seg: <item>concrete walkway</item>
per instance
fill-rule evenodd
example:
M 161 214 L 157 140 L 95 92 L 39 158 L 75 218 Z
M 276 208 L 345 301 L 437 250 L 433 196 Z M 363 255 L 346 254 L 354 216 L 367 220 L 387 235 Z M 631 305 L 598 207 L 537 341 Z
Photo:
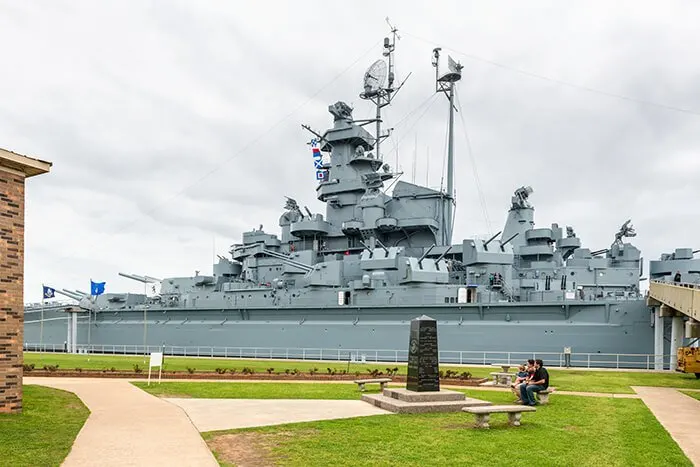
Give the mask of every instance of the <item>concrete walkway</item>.
M 263 426 L 312 421 L 336 419 L 387 414 L 392 413 L 358 400 L 299 400 L 283 399 L 271 400 L 168 398 L 163 399 L 180 407 L 185 410 L 197 429 L 202 432 L 209 431 Z
M 700 402 L 672 388 L 648 387 L 637 387 L 632 387 L 640 396 L 643 401 L 695 466 L 700 466 Z
M 97 378 L 48 378 L 24 377 L 24 384 L 35 384 L 74 392 L 92 412 L 76 439 L 71 451 L 64 462 L 63 466 L 167 466 L 182 465 L 215 466 L 219 465 L 197 430 L 181 408 L 142 391 L 125 380 Z

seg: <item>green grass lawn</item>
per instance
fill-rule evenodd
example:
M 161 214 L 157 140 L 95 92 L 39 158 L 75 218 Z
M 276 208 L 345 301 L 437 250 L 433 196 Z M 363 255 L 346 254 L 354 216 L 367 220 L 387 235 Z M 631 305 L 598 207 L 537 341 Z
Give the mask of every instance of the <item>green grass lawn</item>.
M 161 397 L 223 398 L 244 399 L 307 399 L 360 400 L 361 393 L 356 384 L 330 383 L 286 383 L 234 382 L 173 382 L 153 383 L 149 386 L 144 382 L 133 382 L 134 385 L 151 394 Z M 379 385 L 367 384 L 365 393 L 379 393 Z
M 537 406 L 537 412 L 523 414 L 523 425 L 518 428 L 508 427 L 506 414 L 494 414 L 491 418 L 491 430 L 473 429 L 473 416 L 465 413 L 403 415 L 386 415 L 283 425 L 279 426 L 204 433 L 204 437 L 222 465 L 260 462 L 256 465 L 319 466 L 333 465 L 356 466 L 377 465 L 381 466 L 466 465 L 534 465 L 555 466 L 566 465 L 589 466 L 688 466 L 692 465 L 669 435 L 640 400 L 567 396 L 560 395 L 547 406 Z M 467 391 L 468 395 L 498 403 L 511 403 L 512 394 L 482 391 Z
M 77 435 L 89 415 L 89 411 L 75 394 L 61 390 L 33 385 L 24 385 L 23 414 L 0 414 L 0 465 L 9 466 L 59 466 L 68 454 Z
M 552 385 L 559 390 L 614 393 L 633 393 L 631 385 L 671 387 L 700 389 L 700 380 L 692 374 L 601 371 L 549 369 Z M 317 367 L 320 373 L 326 373 L 327 369 L 346 370 L 352 375 L 357 371 L 366 376 L 369 370 L 376 369 L 385 372 L 387 367 L 399 367 L 399 374 L 406 374 L 406 364 L 349 364 L 345 362 L 310 362 L 267 360 L 219 359 L 205 358 L 165 357 L 165 371 L 187 371 L 187 368 L 193 368 L 198 372 L 205 371 L 212 372 L 217 368 L 236 369 L 237 374 L 245 367 L 251 368 L 258 373 L 264 373 L 269 368 L 273 368 L 276 373 L 296 369 L 302 372 L 306 372 Z M 142 356 L 116 356 L 25 353 L 25 364 L 34 363 L 38 369 L 46 365 L 58 365 L 62 369 L 103 369 L 132 370 L 135 364 L 147 369 Z M 442 370 L 469 371 L 476 377 L 486 377 L 496 369 L 485 367 L 456 367 L 442 364 Z

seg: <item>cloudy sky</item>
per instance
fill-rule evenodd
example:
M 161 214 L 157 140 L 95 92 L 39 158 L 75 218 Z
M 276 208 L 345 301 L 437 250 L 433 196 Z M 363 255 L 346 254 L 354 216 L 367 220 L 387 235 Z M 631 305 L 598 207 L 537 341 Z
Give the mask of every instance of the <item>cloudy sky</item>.
M 341 99 L 354 106 L 356 118 L 371 117 L 372 108 L 358 97 L 365 68 L 381 56 L 381 40 L 387 32 L 386 16 L 399 28 L 396 73 L 400 80 L 412 74 L 385 116 L 394 136 L 384 144 L 384 158 L 404 171 L 403 179 L 439 187 L 445 151 L 446 99 L 433 95 L 431 50 L 438 45 L 465 65 L 458 91 L 462 112 L 456 118 L 456 184 L 458 203 L 454 240 L 501 230 L 514 188 L 531 184 L 538 226 L 571 225 L 590 249 L 606 248 L 621 224 L 630 217 L 639 235 L 633 240 L 648 260 L 677 247 L 700 248 L 700 217 L 694 207 L 700 196 L 700 58 L 698 54 L 700 2 L 527 2 L 430 2 L 307 2 L 40 1 L 26 2 L 0 0 L 0 147 L 53 162 L 52 172 L 27 182 L 25 301 L 39 301 L 42 282 L 61 288 L 88 290 L 90 278 L 107 282 L 107 291 L 142 291 L 140 284 L 117 276 L 118 271 L 162 277 L 210 273 L 214 253 L 224 255 L 244 231 L 260 225 L 275 233 L 285 194 L 321 213 L 325 207 L 315 199 L 313 166 L 302 122 L 322 131 L 332 123 L 326 106 Z

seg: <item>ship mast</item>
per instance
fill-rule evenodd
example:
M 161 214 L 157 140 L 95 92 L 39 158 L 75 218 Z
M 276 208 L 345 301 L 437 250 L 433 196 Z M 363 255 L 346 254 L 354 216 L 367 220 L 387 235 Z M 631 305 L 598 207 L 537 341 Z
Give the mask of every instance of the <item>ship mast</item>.
M 376 108 L 375 125 L 376 123 L 375 150 L 377 159 L 381 160 L 383 159 L 380 152 L 380 144 L 382 140 L 389 136 L 389 134 L 382 134 L 381 127 L 381 109 L 391 103 L 394 93 L 398 91 L 403 84 L 402 82 L 398 89 L 393 88 L 395 76 L 394 69 L 394 60 L 393 53 L 395 49 L 396 39 L 400 39 L 397 28 L 391 25 L 388 18 L 385 18 L 391 29 L 391 40 L 388 36 L 384 38 L 384 50 L 382 55 L 388 59 L 388 74 L 386 62 L 379 60 L 375 63 L 366 71 L 364 79 L 364 92 L 360 94 L 360 98 L 369 100 L 375 104 Z M 387 79 L 386 86 L 383 82 Z
M 433 53 L 432 65 L 435 67 L 436 75 L 436 92 L 441 92 L 446 95 L 449 101 L 449 117 L 448 140 L 447 169 L 447 184 L 445 196 L 445 200 L 443 204 L 442 237 L 443 245 L 451 245 L 453 225 L 453 215 L 455 202 L 454 191 L 454 111 L 455 85 L 461 78 L 461 71 L 463 67 L 459 62 L 455 62 L 448 54 L 448 71 L 441 76 L 439 69 L 439 58 L 441 48 L 434 48 Z

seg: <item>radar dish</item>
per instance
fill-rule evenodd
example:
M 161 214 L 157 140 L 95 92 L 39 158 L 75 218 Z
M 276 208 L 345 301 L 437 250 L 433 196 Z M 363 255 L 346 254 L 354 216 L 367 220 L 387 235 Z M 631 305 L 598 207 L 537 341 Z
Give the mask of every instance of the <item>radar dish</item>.
M 364 76 L 364 92 L 360 97 L 370 97 L 375 96 L 384 85 L 387 77 L 387 63 L 380 59 L 375 62 L 369 67 Z

